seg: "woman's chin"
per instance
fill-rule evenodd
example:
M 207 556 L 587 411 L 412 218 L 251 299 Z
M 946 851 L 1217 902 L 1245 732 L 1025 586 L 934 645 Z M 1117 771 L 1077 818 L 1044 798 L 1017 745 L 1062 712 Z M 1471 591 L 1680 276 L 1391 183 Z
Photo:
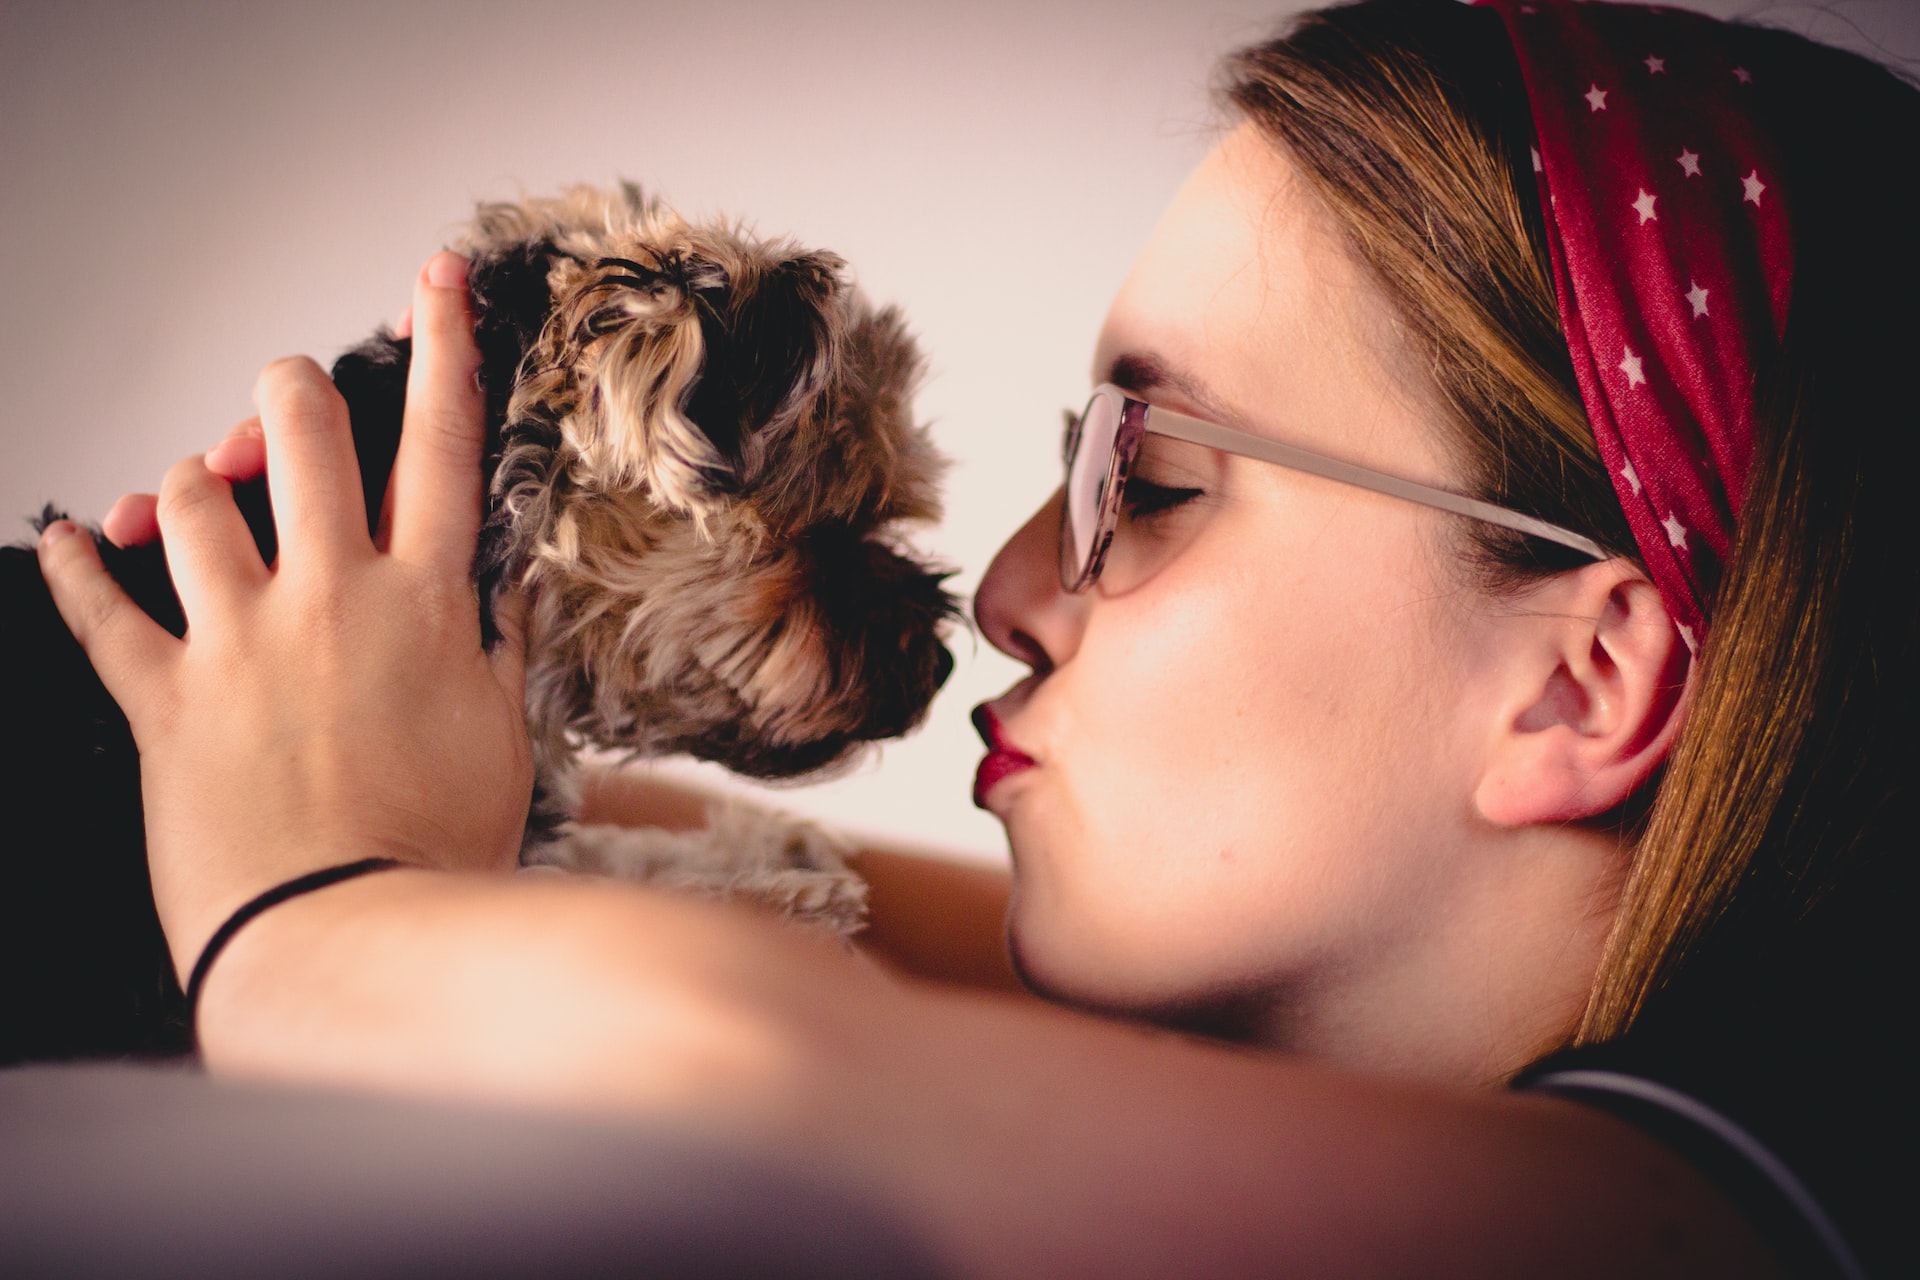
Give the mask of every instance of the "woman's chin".
M 1050 902 L 1045 889 L 1026 883 L 1018 871 L 1008 914 L 1007 944 L 1013 968 L 1029 990 L 1056 1003 L 1100 1014 L 1164 1022 L 1193 998 L 1186 986 L 1168 983 L 1169 970 L 1141 958 L 1140 934 L 1124 945 L 1119 932 L 1096 929 L 1087 910 L 1069 910 Z
M 1009 920 L 1008 947 L 1015 973 L 1031 992 L 1054 1003 L 1092 1014 L 1240 1044 L 1263 1043 L 1273 1024 L 1273 1002 L 1265 987 L 1255 984 L 1184 988 L 1167 986 L 1162 973 L 1154 976 L 1161 980 L 1135 986 L 1116 981 L 1113 967 L 1019 926 L 1016 917 Z

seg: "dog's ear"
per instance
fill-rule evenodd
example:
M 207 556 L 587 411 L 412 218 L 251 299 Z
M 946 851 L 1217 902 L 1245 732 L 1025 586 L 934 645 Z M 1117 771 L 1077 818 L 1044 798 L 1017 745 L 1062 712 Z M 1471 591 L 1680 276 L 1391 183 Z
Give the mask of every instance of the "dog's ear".
M 751 490 L 765 474 L 770 453 L 806 412 L 824 384 L 833 359 L 833 328 L 829 317 L 841 283 L 842 260 L 832 254 L 817 252 L 739 263 L 724 285 L 694 288 L 693 299 L 699 313 L 703 352 L 699 376 L 684 404 L 684 415 L 704 434 L 731 469 L 719 491 L 735 495 Z

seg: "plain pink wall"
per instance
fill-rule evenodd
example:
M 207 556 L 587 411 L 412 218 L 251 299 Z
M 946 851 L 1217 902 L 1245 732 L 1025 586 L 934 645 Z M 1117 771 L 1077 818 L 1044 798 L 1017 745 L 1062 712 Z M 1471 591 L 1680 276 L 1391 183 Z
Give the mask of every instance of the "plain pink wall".
M 1294 5 L 1213 0 L 1074 0 L 1070 3 L 604 3 L 107 3 L 3 0 L 0 9 L 0 366 L 6 447 L 0 510 L 24 515 L 50 497 L 93 519 L 123 490 L 153 487 L 170 461 L 206 447 L 249 410 L 248 389 L 260 364 L 292 351 L 328 359 L 401 308 L 415 268 L 479 200 L 626 175 L 694 213 L 725 211 L 845 254 L 872 295 L 901 304 L 932 357 L 921 409 L 954 459 L 947 524 L 925 542 L 964 570 L 958 586 L 969 591 L 1000 541 L 1056 483 L 1058 410 L 1085 397 L 1091 346 L 1107 299 L 1167 198 L 1212 137 L 1204 82 L 1218 53 L 1263 33 Z M 924 731 L 849 777 L 780 799 L 849 827 L 992 857 L 1003 848 L 999 827 L 966 803 L 978 747 L 965 712 L 1018 677 L 1022 669 L 961 635 L 958 670 Z M 1908 0 L 1845 0 L 1827 7 L 1713 3 L 1858 45 L 1852 23 L 1895 53 L 1920 54 L 1920 5 Z

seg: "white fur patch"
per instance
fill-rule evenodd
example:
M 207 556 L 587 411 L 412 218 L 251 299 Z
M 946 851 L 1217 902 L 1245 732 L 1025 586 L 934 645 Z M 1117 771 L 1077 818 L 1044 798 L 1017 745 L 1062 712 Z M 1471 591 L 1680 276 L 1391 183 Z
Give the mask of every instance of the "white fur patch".
M 565 829 L 559 839 L 525 851 L 528 866 L 638 881 L 670 889 L 756 903 L 794 920 L 823 927 L 845 938 L 865 927 L 867 885 L 845 865 L 846 846 L 813 823 L 726 798 L 709 805 L 707 827 L 688 832 L 583 823 Z

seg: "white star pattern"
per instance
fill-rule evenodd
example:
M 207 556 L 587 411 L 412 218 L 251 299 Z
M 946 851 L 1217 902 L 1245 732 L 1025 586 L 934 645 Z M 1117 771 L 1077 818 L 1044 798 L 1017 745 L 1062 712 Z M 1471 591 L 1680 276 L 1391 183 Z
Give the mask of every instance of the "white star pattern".
M 1624 357 L 1617 367 L 1626 374 L 1630 388 L 1634 386 L 1645 384 L 1647 380 L 1644 374 L 1642 358 L 1626 347 Z
M 1662 526 L 1672 546 L 1683 551 L 1687 549 L 1686 537 L 1687 529 L 1679 520 L 1676 514 L 1671 514 L 1662 521 Z
M 1561 217 L 1557 196 L 1545 190 L 1543 152 L 1552 144 L 1561 165 L 1578 163 L 1588 181 L 1566 183 L 1570 220 L 1557 228 L 1570 252 L 1559 265 L 1562 284 L 1579 303 L 1567 337 L 1585 357 L 1599 412 L 1610 420 L 1608 454 L 1620 460 L 1612 476 L 1670 608 L 1674 632 L 1698 658 L 1709 622 L 1693 590 L 1694 576 L 1716 562 L 1727 531 L 1718 499 L 1719 465 L 1706 451 L 1690 447 L 1686 418 L 1696 415 L 1707 439 L 1741 445 L 1750 430 L 1738 414 L 1750 402 L 1754 372 L 1766 359 L 1766 344 L 1746 331 L 1752 281 L 1762 279 L 1776 299 L 1783 291 L 1785 269 L 1758 239 L 1784 234 L 1774 225 L 1793 210 L 1764 200 L 1769 189 L 1753 161 L 1771 156 L 1744 89 L 1766 97 L 1792 82 L 1792 75 L 1763 91 L 1752 68 L 1722 60 L 1742 45 L 1697 57 L 1680 27 L 1661 18 L 1610 30 L 1605 44 L 1562 38 L 1560 8 L 1584 9 L 1572 0 L 1490 0 L 1506 11 L 1540 124 L 1532 157 L 1550 227 Z M 1679 69 L 1655 47 L 1634 60 L 1625 51 L 1648 37 L 1682 40 Z M 1611 113 L 1582 133 L 1577 108 L 1561 97 L 1588 72 L 1589 89 L 1576 94 L 1592 114 Z M 1598 85 L 1594 72 L 1621 79 L 1627 116 L 1612 112 L 1612 87 Z M 1697 139 L 1713 149 L 1713 181 L 1690 187 L 1690 179 L 1705 176 L 1706 156 L 1690 146 Z M 1738 214 L 1727 177 L 1737 180 L 1755 215 Z M 1608 347 L 1617 344 L 1617 384 L 1599 366 Z M 1616 202 L 1637 175 L 1627 207 L 1638 215 L 1631 229 Z M 1550 25 L 1518 23 L 1511 14 L 1537 7 Z M 1678 189 L 1658 163 L 1662 150 L 1683 173 Z M 1630 458 L 1648 458 L 1656 494 Z M 1698 532 L 1678 513 L 1682 506 L 1703 520 Z M 1695 531 L 1706 539 L 1697 562 L 1690 546 Z M 1757 45 L 1745 47 L 1768 67 L 1779 69 Z M 1680 300 L 1689 307 L 1687 325 L 1674 325 Z M 1642 354 L 1625 341 L 1629 333 L 1650 347 Z M 1677 153 L 1666 148 L 1682 133 L 1692 133 Z M 1640 61 L 1646 82 L 1635 79 L 1627 64 Z M 1696 273 L 1723 283 L 1705 287 Z M 1665 91 L 1650 81 L 1667 75 Z

